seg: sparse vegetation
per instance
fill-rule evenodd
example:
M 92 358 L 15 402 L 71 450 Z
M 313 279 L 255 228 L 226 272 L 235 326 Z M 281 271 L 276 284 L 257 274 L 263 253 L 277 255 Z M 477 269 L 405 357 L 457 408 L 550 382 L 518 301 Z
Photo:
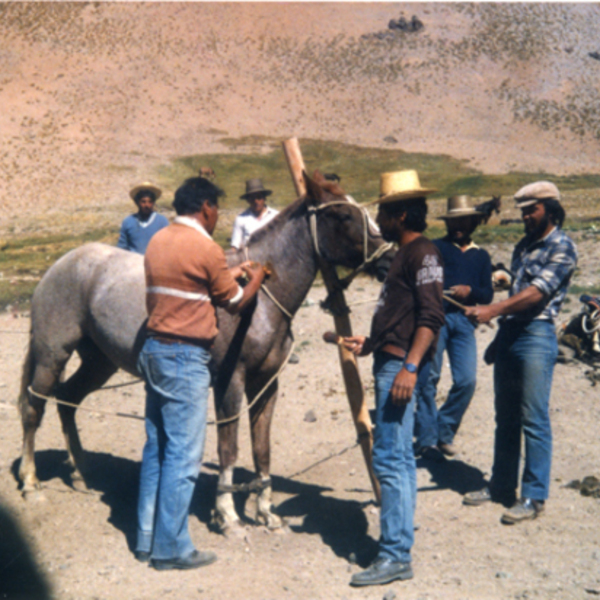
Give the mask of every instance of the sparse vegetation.
M 565 228 L 595 237 L 600 234 L 595 207 L 600 199 L 600 175 L 557 177 L 547 173 L 510 173 L 502 175 L 485 175 L 467 166 L 465 162 L 443 155 L 431 155 L 357 146 L 325 141 L 301 140 L 304 158 L 309 172 L 318 167 L 322 172 L 337 172 L 342 178 L 342 186 L 361 203 L 371 200 L 379 194 L 379 172 L 410 168 L 418 169 L 423 184 L 439 189 L 430 202 L 430 226 L 426 232 L 427 237 L 434 238 L 444 235 L 444 226 L 436 217 L 445 212 L 445 198 L 456 193 L 465 193 L 484 200 L 495 194 L 509 195 L 534 178 L 554 180 L 565 195 L 568 217 Z M 279 140 L 275 138 L 253 136 L 241 138 L 225 138 L 222 143 L 231 149 L 231 153 L 178 157 L 157 170 L 157 179 L 165 189 L 175 189 L 183 179 L 196 175 L 202 165 L 211 165 L 217 173 L 216 183 L 223 186 L 228 195 L 221 204 L 221 215 L 214 237 L 223 247 L 228 247 L 233 218 L 245 205 L 238 197 L 244 190 L 244 181 L 259 172 L 267 186 L 275 191 L 271 203 L 280 209 L 296 199 Z M 73 235 L 73 221 L 65 221 L 62 229 L 54 223 L 52 235 L 10 234 L 0 244 L 0 310 L 11 304 L 25 305 L 38 281 L 49 266 L 68 251 L 86 242 L 94 241 L 115 244 L 118 236 L 118 227 L 108 228 L 104 212 L 95 206 L 79 214 L 78 233 Z M 514 243 L 522 236 L 523 228 L 519 222 L 505 225 L 488 225 L 477 229 L 474 239 L 480 244 Z M 510 202 L 504 202 L 503 213 L 518 218 Z M 158 202 L 161 210 L 170 209 L 171 198 L 165 196 Z

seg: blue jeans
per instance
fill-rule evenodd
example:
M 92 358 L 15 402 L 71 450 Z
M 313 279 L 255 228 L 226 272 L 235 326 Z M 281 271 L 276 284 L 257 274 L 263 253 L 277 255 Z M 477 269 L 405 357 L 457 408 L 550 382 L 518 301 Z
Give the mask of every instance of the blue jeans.
M 549 410 L 549 403 L 553 372 L 558 350 L 556 337 L 553 324 L 548 321 L 534 320 L 526 323 L 507 321 L 502 324 L 499 333 L 494 375 L 496 424 L 494 461 L 490 486 L 499 493 L 514 493 L 518 486 L 521 438 L 523 432 L 525 447 L 525 461 L 522 477 L 521 496 L 535 500 L 544 500 L 548 498 L 551 466 L 552 438 Z
M 138 366 L 146 382 L 146 429 L 147 437 L 142 460 L 138 506 L 138 529 L 136 550 L 150 552 L 153 559 L 185 558 L 195 550 L 188 529 L 188 512 L 201 465 L 205 436 L 210 374 L 208 368 L 210 353 L 202 348 L 185 344 L 168 344 L 149 338 L 145 342 L 139 357 Z
M 419 377 L 417 396 L 417 405 L 415 421 L 416 448 L 435 446 L 439 443 L 451 444 L 473 396 L 476 386 L 477 350 L 473 324 L 463 313 L 451 312 L 445 315 L 445 324 L 440 331 L 436 353 L 431 363 L 429 374 L 423 371 Z M 444 351 L 448 353 L 453 383 L 445 402 L 438 412 L 436 404 L 437 388 L 442 368 Z
M 410 553 L 414 540 L 414 528 L 413 521 L 416 504 L 416 467 L 412 445 L 415 394 L 406 406 L 397 406 L 391 401 L 390 391 L 394 380 L 403 365 L 403 360 L 385 352 L 375 352 L 373 370 L 375 382 L 376 415 L 375 420 L 373 458 L 373 469 L 381 487 L 381 506 L 380 517 L 381 531 L 379 557 L 407 563 L 412 559 Z

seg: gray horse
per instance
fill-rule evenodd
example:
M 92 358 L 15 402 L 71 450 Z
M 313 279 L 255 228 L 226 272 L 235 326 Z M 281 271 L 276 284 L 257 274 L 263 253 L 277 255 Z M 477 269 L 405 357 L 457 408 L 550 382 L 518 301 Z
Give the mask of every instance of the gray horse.
M 354 268 L 364 263 L 366 256 L 382 249 L 383 239 L 373 232 L 360 208 L 328 190 L 340 191 L 323 180 L 318 183 L 305 176 L 308 191 L 252 236 L 245 251 L 231 251 L 226 254 L 231 267 L 248 258 L 270 265 L 272 272 L 256 302 L 240 315 L 233 316 L 219 309 L 218 314 L 220 332 L 212 350 L 212 372 L 217 419 L 224 422 L 218 428 L 218 449 L 220 464 L 219 490 L 215 514 L 217 522 L 223 530 L 240 524 L 232 498 L 233 469 L 238 453 L 237 432 L 244 391 L 250 404 L 263 389 L 262 394 L 249 410 L 253 455 L 257 476 L 255 488 L 258 492 L 257 519 L 269 527 L 279 527 L 282 521 L 271 511 L 270 464 L 270 429 L 277 393 L 277 374 L 289 353 L 292 342 L 291 319 L 306 297 L 322 259 L 331 264 Z M 30 346 L 25 360 L 19 401 L 24 432 L 23 451 L 19 472 L 24 494 L 40 487 L 34 464 L 34 437 L 43 417 L 46 395 L 77 405 L 90 393 L 98 389 L 120 368 L 134 375 L 139 375 L 136 365 L 138 353 L 143 343 L 146 315 L 143 258 L 139 255 L 94 242 L 72 251 L 50 268 L 38 285 L 32 297 Z M 85 471 L 84 455 L 76 427 L 74 408 L 59 404 L 58 408 L 74 480 L 82 482 Z M 77 371 L 64 383 L 61 378 L 65 365 L 75 350 L 82 360 Z M 376 261 L 367 262 L 366 271 L 376 269 Z

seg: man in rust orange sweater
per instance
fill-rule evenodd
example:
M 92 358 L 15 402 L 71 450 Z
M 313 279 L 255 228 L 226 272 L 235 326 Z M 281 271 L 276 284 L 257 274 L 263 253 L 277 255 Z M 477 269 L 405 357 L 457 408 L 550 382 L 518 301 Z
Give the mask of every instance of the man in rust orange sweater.
M 148 562 L 156 570 L 191 569 L 210 564 L 216 560 L 215 553 L 196 550 L 188 531 L 188 511 L 201 464 L 205 435 L 209 380 L 210 349 L 218 332 L 215 305 L 234 313 L 241 311 L 256 294 L 264 278 L 263 267 L 248 262 L 232 269 L 228 268 L 223 250 L 211 238 L 218 218 L 218 200 L 224 193 L 207 179 L 197 177 L 189 179 L 177 190 L 173 204 L 178 215 L 172 224 L 155 235 L 148 246 L 145 257 L 148 314 L 147 337 L 139 357 L 138 366 L 146 382 L 146 424 L 147 440 L 144 448 L 140 481 L 136 559 Z M 244 273 L 250 278 L 248 284 L 242 289 L 235 280 Z

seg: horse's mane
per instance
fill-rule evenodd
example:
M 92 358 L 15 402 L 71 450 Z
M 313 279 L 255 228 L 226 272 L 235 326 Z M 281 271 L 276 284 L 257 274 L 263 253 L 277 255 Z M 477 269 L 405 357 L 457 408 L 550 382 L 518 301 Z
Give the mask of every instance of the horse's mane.
M 338 182 L 329 180 L 325 178 L 325 177 L 319 170 L 315 170 L 312 179 L 323 189 L 334 195 L 343 197 L 346 195 L 345 192 L 339 184 Z

